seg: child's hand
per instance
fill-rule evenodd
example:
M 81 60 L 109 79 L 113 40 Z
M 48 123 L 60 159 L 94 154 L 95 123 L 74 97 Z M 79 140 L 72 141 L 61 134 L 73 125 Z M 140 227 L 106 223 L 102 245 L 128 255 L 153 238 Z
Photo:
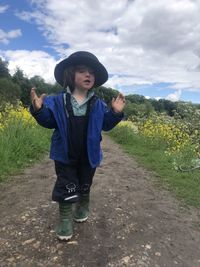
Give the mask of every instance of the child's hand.
M 31 100 L 34 110 L 35 111 L 37 112 L 42 106 L 44 99 L 46 95 L 47 94 L 42 94 L 39 98 L 37 95 L 35 91 L 36 88 L 34 86 L 31 90 Z
M 120 92 L 116 99 L 114 97 L 112 100 L 111 104 L 112 108 L 114 111 L 114 112 L 118 113 L 122 112 L 123 108 L 124 110 L 125 102 L 125 98 L 123 94 L 121 93 Z

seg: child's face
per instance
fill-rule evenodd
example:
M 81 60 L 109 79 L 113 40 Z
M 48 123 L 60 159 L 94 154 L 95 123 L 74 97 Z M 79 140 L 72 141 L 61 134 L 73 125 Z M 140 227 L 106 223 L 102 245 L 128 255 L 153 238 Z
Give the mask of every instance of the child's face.
M 94 71 L 89 67 L 82 65 L 81 66 L 77 66 L 75 72 L 75 88 L 83 90 L 89 90 L 93 87 L 95 82 L 95 78 Z

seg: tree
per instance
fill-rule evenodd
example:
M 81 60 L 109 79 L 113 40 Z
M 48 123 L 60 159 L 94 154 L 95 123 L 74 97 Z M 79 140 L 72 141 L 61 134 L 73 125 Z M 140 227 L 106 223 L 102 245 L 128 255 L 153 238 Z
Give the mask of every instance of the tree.
M 8 66 L 8 62 L 7 61 L 3 61 L 1 57 L 0 59 L 0 78 L 11 78 L 10 74 L 9 73 Z
M 126 98 L 126 100 L 130 101 L 132 103 L 140 104 L 145 102 L 146 98 L 145 100 L 145 97 L 137 94 L 130 94 L 132 95 L 128 95 Z
M 13 82 L 14 82 L 21 88 L 21 92 L 20 99 L 22 103 L 26 106 L 30 105 L 30 96 L 31 84 L 28 78 L 24 75 L 23 71 L 18 68 L 17 69 L 15 73 L 12 78 Z
M 109 88 L 103 87 L 105 86 L 101 86 L 97 88 L 95 88 L 95 92 L 97 96 L 98 96 L 103 100 L 105 101 L 108 106 L 110 106 L 112 98 L 115 97 L 113 98 L 117 97 L 117 96 L 119 92 L 116 90 Z
M 9 102 L 15 105 L 20 98 L 21 91 L 19 86 L 11 81 L 10 79 L 4 78 L 0 78 L 0 107 L 4 106 L 6 102 Z
M 132 103 L 129 101 L 128 100 L 125 106 L 124 112 L 125 112 L 127 118 L 129 118 L 133 116 L 135 117 L 138 116 L 138 104 Z
M 12 77 L 12 81 L 15 83 L 20 84 L 22 84 L 25 78 L 23 71 L 18 67 L 17 67 L 16 71 Z
M 45 82 L 43 78 L 37 75 L 31 78 L 30 79 L 31 87 L 36 87 L 38 95 L 39 94 L 40 94 L 44 93 L 49 95 L 50 94 L 56 94 L 62 91 L 63 89 L 60 85 L 56 83 L 57 84 L 52 84 L 54 85 Z

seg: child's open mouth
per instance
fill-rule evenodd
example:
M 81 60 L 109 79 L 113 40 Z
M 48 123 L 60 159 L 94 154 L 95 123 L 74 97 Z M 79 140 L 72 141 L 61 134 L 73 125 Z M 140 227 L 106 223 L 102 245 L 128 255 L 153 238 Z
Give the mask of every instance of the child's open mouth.
M 90 80 L 84 80 L 85 83 L 90 83 Z

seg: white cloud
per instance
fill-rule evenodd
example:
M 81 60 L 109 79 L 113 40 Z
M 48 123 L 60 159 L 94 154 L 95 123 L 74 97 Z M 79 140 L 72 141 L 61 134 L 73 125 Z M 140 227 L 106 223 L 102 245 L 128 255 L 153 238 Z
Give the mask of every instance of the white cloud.
M 155 98 L 157 101 L 163 98 L 159 97 L 155 97 Z
M 127 12 L 126 16 L 122 17 L 121 25 L 120 29 L 122 29 L 123 43 L 125 43 L 141 46 L 146 50 L 152 50 L 161 52 L 165 54 L 172 54 L 178 51 L 198 47 L 198 45 L 195 41 L 199 40 L 200 34 L 198 30 L 199 26 L 199 9 L 197 3 L 187 0 L 182 0 L 178 1 L 170 0 L 166 3 L 164 0 L 154 1 L 139 0 L 135 2 Z
M 110 88 L 115 88 L 115 87 L 120 90 L 122 86 L 121 85 L 129 87 L 133 85 L 151 85 L 153 84 L 144 77 L 137 76 L 131 75 L 133 76 L 123 75 L 121 76 L 117 75 L 113 75 L 113 76 L 109 78 L 107 82 L 106 81 L 105 86 L 112 87 Z
M 9 7 L 8 5 L 0 5 L 0 13 L 4 13 Z
M 42 51 L 34 51 L 18 50 L 14 51 L 9 50 L 5 51 L 0 51 L 5 60 L 9 61 L 9 65 L 8 67 L 12 75 L 16 71 L 17 66 L 18 67 L 22 70 L 23 70 L 24 74 L 28 76 L 29 78 L 35 76 L 33 75 L 38 75 L 45 79 L 48 82 L 53 83 L 55 82 L 54 77 L 54 68 L 56 64 L 56 62 L 54 58 L 48 54 Z
M 169 100 L 174 102 L 180 100 L 180 99 L 182 92 L 180 89 L 178 90 L 173 93 L 168 95 L 165 99 Z
M 127 85 L 162 83 L 173 83 L 177 90 L 175 93 L 175 98 L 179 96 L 179 88 L 185 90 L 192 90 L 200 92 L 200 77 L 199 73 L 200 59 L 200 50 L 199 46 L 200 40 L 200 1 L 184 0 L 180 0 L 176 1 L 172 0 L 161 0 L 155 1 L 137 0 L 134 1 L 122 0 L 115 1 L 111 0 L 86 0 L 80 1 L 60 0 L 58 5 L 58 0 L 29 0 L 33 5 L 33 11 L 17 13 L 20 18 L 30 22 L 35 23 L 51 45 L 61 57 L 68 55 L 77 50 L 88 50 L 96 54 L 100 60 L 107 68 L 110 74 L 113 74 L 112 78 L 108 81 L 108 85 L 117 88 Z
M 0 30 L 0 43 L 7 44 L 9 43 L 9 39 L 17 38 L 18 37 L 22 35 L 21 30 L 19 29 L 17 29 L 6 32 L 1 29 Z

